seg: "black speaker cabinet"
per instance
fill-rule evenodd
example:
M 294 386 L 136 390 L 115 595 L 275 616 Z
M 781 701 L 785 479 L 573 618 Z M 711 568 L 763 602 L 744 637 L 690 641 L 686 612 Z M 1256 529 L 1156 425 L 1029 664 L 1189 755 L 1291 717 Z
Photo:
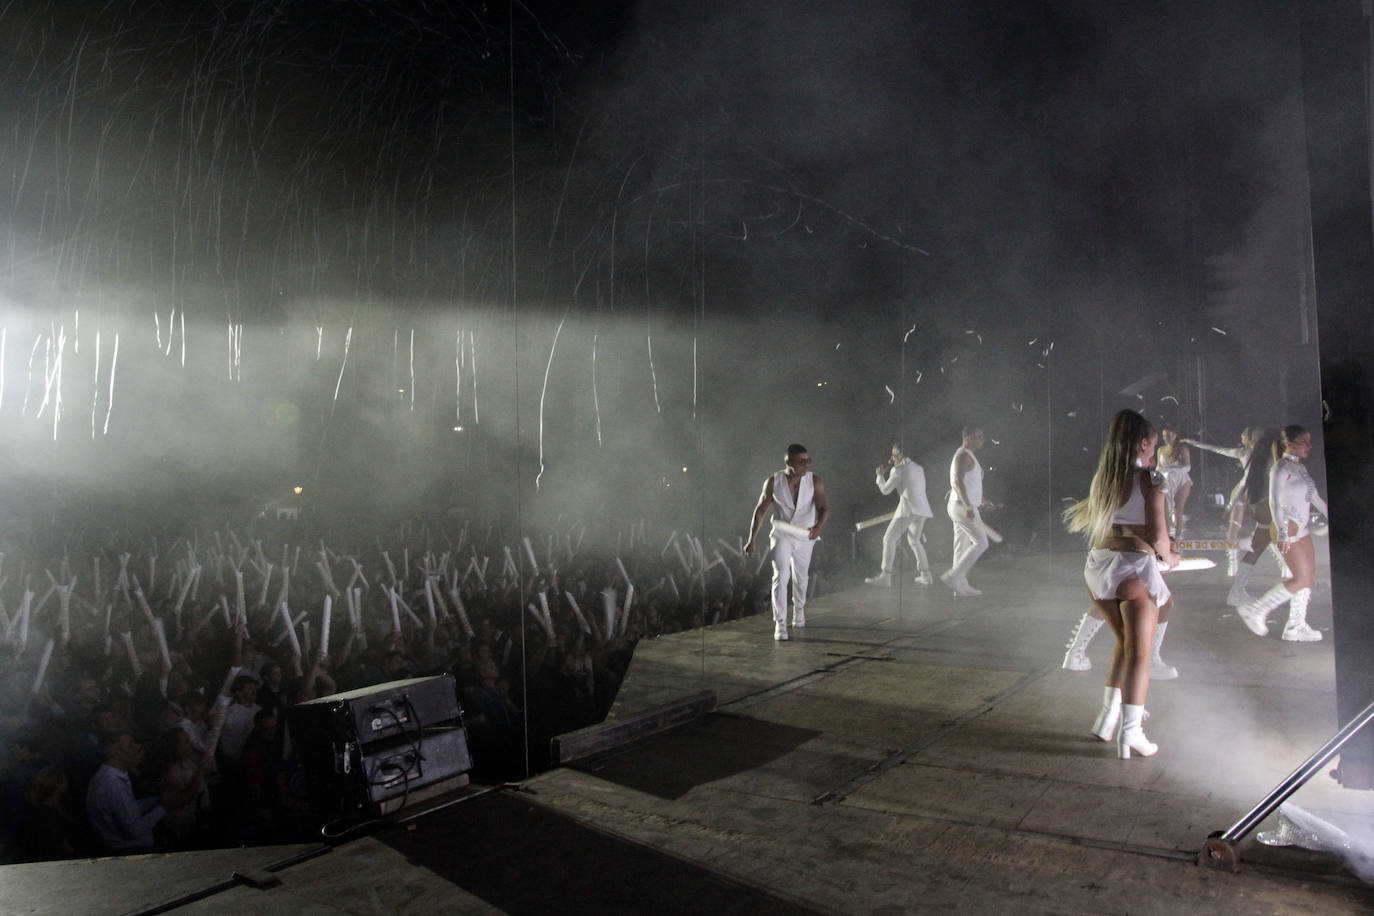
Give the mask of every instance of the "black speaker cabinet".
M 460 714 L 456 683 L 451 676 L 442 675 L 393 681 L 318 698 L 295 705 L 290 712 L 295 740 L 302 740 L 306 734 L 327 734 L 330 738 L 365 744 L 388 739 L 411 732 L 420 727 L 459 724 Z
M 290 711 L 293 741 L 305 771 L 312 808 L 319 817 L 382 816 L 464 785 L 472 766 L 457 700 L 456 684 L 450 676 L 395 681 L 295 704 Z

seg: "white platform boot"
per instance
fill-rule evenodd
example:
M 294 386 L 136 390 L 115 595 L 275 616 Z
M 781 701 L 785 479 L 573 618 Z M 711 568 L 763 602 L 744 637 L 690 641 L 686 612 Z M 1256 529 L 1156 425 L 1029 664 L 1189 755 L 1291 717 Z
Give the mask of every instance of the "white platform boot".
M 1306 621 L 1306 614 L 1311 594 L 1311 588 L 1304 588 L 1293 594 L 1290 600 L 1289 616 L 1282 634 L 1282 639 L 1290 641 L 1311 642 L 1319 641 L 1324 637 L 1321 632 L 1309 626 Z
M 1145 757 L 1153 756 L 1158 751 L 1158 746 L 1148 740 L 1143 731 L 1144 705 L 1122 704 L 1121 709 L 1121 717 L 1120 730 L 1117 736 L 1118 758 L 1129 759 L 1133 751 Z
M 1279 582 L 1262 596 L 1238 607 L 1237 612 L 1242 621 L 1251 632 L 1258 636 L 1266 636 L 1268 632 L 1267 619 L 1270 613 L 1281 604 L 1291 599 L 1292 595 L 1283 584 Z
M 1246 590 L 1246 585 L 1255 571 L 1254 565 L 1240 562 L 1235 573 L 1232 585 L 1226 600 L 1228 605 L 1237 607 L 1254 601 L 1254 597 Z
M 1170 680 L 1178 677 L 1178 672 L 1175 667 L 1166 663 L 1162 658 L 1160 652 L 1168 622 L 1157 623 L 1153 643 L 1151 661 L 1151 671 L 1150 676 L 1152 680 Z
M 1091 733 L 1103 741 L 1112 742 L 1115 738 L 1119 727 L 1121 712 L 1121 690 L 1116 687 L 1105 687 L 1102 706 L 1094 722 Z
M 1091 662 L 1086 656 L 1086 648 L 1093 637 L 1105 622 L 1085 612 L 1072 632 L 1061 667 L 1071 671 L 1091 671 Z

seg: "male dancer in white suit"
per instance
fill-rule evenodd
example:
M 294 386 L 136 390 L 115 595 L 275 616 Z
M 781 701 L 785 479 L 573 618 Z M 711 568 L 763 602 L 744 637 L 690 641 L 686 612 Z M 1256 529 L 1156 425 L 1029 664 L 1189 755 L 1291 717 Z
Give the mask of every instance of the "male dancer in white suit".
M 899 540 L 904 532 L 909 546 L 916 558 L 918 567 L 917 584 L 930 585 L 933 581 L 928 560 L 921 539 L 924 523 L 933 515 L 927 498 L 925 475 L 922 466 L 906 458 L 899 444 L 894 444 L 891 450 L 890 471 L 881 466 L 875 469 L 876 485 L 884 495 L 897 491 L 899 495 L 898 507 L 884 534 L 881 571 L 878 575 L 864 580 L 869 584 L 885 587 L 891 586 Z

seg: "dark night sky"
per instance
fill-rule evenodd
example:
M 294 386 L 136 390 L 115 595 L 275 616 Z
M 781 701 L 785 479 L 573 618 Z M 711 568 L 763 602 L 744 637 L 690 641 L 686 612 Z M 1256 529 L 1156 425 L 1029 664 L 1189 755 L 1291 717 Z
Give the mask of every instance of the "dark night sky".
M 1226 442 L 1273 403 L 1314 425 L 1315 345 L 1291 350 L 1278 372 L 1254 368 L 1277 335 L 1301 341 L 1304 252 L 1297 43 L 1292 3 L 903 3 L 487 4 L 330 2 L 35 3 L 0 9 L 1 159 L 7 167 L 6 390 L 0 408 L 13 462 L 94 475 L 155 455 L 165 475 L 253 489 L 300 476 L 347 495 L 382 462 L 402 460 L 427 494 L 515 466 L 526 490 L 497 499 L 529 502 L 540 463 L 624 490 L 607 465 L 638 468 L 636 511 L 661 498 L 668 467 L 712 467 L 685 489 L 735 506 L 791 439 L 808 438 L 840 488 L 862 486 L 886 439 L 903 435 L 939 469 L 959 424 L 977 415 L 1005 446 L 1008 489 L 1068 489 L 1111 411 L 1126 402 Z M 30 341 L 61 326 L 75 342 L 65 434 L 20 404 Z M 111 435 L 91 431 L 108 407 L 92 357 L 95 331 L 124 333 Z M 449 416 L 463 411 L 465 371 L 489 399 L 479 440 L 453 444 Z M 175 309 L 190 326 L 187 366 L 174 365 L 160 317 Z M 245 379 L 226 382 L 226 332 L 243 325 Z M 1136 404 L 1115 393 L 1154 370 L 1165 374 Z M 409 388 L 409 332 L 420 327 L 415 392 Z M 464 332 L 484 373 L 461 361 Z M 357 335 L 345 361 L 344 329 Z

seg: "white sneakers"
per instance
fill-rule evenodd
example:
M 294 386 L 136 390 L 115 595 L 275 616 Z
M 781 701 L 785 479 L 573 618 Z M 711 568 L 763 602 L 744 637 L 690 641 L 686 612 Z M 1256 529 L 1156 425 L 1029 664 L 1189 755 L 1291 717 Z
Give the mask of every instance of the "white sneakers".
M 928 572 L 923 572 L 915 577 L 915 584 L 925 586 L 932 585 L 934 580 Z
M 890 573 L 882 572 L 875 576 L 864 579 L 866 584 L 887 588 L 892 586 L 892 578 Z

